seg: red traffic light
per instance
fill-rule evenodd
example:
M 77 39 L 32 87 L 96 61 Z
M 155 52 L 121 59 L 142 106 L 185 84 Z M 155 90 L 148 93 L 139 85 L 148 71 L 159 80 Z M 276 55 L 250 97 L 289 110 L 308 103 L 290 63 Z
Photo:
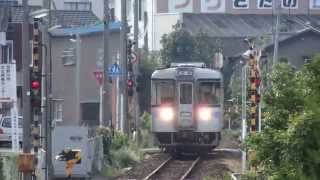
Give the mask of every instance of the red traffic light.
M 40 89 L 40 82 L 36 80 L 34 80 L 33 82 L 32 80 L 31 87 L 33 89 Z
M 261 79 L 259 78 L 255 79 L 256 88 L 257 87 L 259 87 L 261 83 Z
M 127 82 L 128 87 L 133 87 L 133 83 L 134 84 L 132 79 L 129 79 Z

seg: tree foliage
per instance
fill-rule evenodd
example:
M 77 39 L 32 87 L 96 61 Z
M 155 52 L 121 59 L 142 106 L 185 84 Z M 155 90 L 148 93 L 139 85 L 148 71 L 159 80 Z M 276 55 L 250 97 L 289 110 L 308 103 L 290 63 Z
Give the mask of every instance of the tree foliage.
M 161 57 L 164 64 L 169 64 L 172 62 L 204 62 L 209 65 L 216 51 L 213 43 L 210 40 L 210 38 L 205 32 L 201 31 L 194 36 L 189 32 L 178 22 L 175 26 L 173 26 L 174 31 L 169 34 L 166 34 L 162 37 L 161 42 L 163 48 L 161 50 Z
M 142 55 L 139 66 L 139 71 L 140 73 L 137 78 L 137 88 L 139 95 L 140 112 L 144 112 L 145 111 L 150 112 L 150 105 L 151 99 L 150 101 L 151 93 L 150 95 L 151 89 L 151 76 L 152 74 L 156 69 L 159 65 L 160 59 L 160 55 L 157 53 L 143 52 Z
M 319 108 L 320 102 L 320 55 L 315 55 L 311 63 L 304 65 L 301 70 L 296 72 L 288 63 L 279 63 L 269 77 L 269 81 L 271 82 L 271 86 L 265 94 L 264 100 L 266 104 L 263 123 L 264 127 L 261 133 L 250 136 L 247 141 L 247 148 L 255 150 L 257 154 L 256 160 L 251 163 L 256 163 L 261 171 L 272 179 L 318 179 L 320 175 L 320 112 Z

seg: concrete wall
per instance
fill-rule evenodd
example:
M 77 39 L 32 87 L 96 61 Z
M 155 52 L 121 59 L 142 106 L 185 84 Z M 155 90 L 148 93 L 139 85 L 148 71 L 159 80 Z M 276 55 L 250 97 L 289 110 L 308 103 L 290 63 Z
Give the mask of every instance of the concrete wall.
M 52 43 L 53 69 L 53 99 L 63 99 L 63 122 L 56 124 L 59 125 L 78 125 L 82 122 L 76 119 L 76 86 L 75 80 L 76 78 L 76 70 L 75 65 L 69 66 L 63 66 L 61 59 L 61 54 L 66 48 L 75 47 L 74 43 L 70 42 L 70 37 L 62 37 L 57 38 L 53 38 Z M 99 89 L 94 76 L 93 73 L 96 69 L 96 62 L 101 54 L 98 53 L 99 49 L 103 49 L 103 38 L 102 33 L 90 35 L 81 36 L 81 50 L 80 89 L 80 103 L 92 102 L 99 103 Z M 117 51 L 119 50 L 119 33 L 111 33 L 110 51 L 112 59 L 115 60 Z

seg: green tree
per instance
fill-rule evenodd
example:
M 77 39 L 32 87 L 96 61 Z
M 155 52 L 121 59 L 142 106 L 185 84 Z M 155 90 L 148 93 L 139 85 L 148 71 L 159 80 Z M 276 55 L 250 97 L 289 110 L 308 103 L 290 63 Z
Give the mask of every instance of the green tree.
M 320 100 L 320 56 L 316 55 L 310 64 L 306 64 L 300 71 L 295 72 L 289 64 L 283 63 L 278 64 L 270 76 L 271 87 L 267 92 L 265 96 L 266 109 L 264 115 L 264 128 L 261 133 L 249 136 L 247 143 L 249 149 L 254 149 L 257 153 L 257 158 L 255 162 L 264 173 L 272 179 L 317 179 L 320 175 L 320 112 L 319 108 Z
M 151 89 L 151 76 L 152 74 L 160 64 L 160 55 L 157 53 L 143 52 L 139 66 L 139 71 L 140 73 L 137 78 L 138 85 L 137 88 L 139 95 L 140 112 L 144 112 L 145 111 L 150 112 L 150 106 L 151 98 L 150 100 L 151 94 L 150 95 Z
M 173 62 L 204 62 L 209 65 L 211 61 L 216 50 L 213 44 L 210 40 L 210 38 L 205 32 L 201 31 L 194 36 L 184 28 L 181 23 L 177 23 L 177 24 L 173 26 L 174 31 L 169 34 L 164 35 L 161 40 L 162 47 L 161 52 L 162 63 L 167 65 Z

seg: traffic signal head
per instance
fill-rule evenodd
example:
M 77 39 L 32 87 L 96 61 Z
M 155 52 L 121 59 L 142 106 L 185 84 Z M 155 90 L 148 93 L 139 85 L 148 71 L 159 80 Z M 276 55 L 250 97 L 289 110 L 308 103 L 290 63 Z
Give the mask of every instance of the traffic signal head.
M 133 91 L 134 84 L 134 81 L 132 79 L 128 79 L 127 83 L 128 91 L 128 96 L 133 96 L 134 89 Z
M 31 78 L 31 105 L 33 109 L 34 109 L 36 113 L 39 112 L 40 112 L 41 104 L 41 79 L 36 73 L 32 73 Z

